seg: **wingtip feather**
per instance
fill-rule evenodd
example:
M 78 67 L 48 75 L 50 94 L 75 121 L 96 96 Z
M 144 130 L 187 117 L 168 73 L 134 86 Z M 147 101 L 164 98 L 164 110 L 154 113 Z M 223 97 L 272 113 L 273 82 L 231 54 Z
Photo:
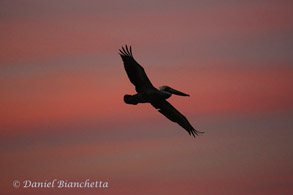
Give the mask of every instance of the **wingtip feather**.
M 124 56 L 133 57 L 131 45 L 129 48 L 127 45 L 126 43 L 126 45 L 121 47 L 122 49 L 123 50 L 119 49 L 119 50 L 121 54 L 120 53 L 121 57 Z
M 125 55 L 127 55 L 127 53 L 124 47 L 122 47 L 123 52 L 124 50 Z
M 192 129 L 191 132 L 194 137 L 201 135 L 199 134 L 205 133 L 200 131 L 199 131 L 195 129 Z M 195 136 L 195 135 L 196 135 L 197 136 Z
M 120 48 L 119 50 L 121 54 L 120 53 L 121 57 L 123 54 L 125 56 L 126 55 Z M 123 48 L 123 47 L 122 46 L 122 48 Z
M 131 56 L 133 56 L 132 52 L 132 48 L 130 44 L 130 52 Z
M 129 50 L 128 51 L 128 47 L 129 46 L 125 45 L 126 49 L 128 55 L 131 56 Z

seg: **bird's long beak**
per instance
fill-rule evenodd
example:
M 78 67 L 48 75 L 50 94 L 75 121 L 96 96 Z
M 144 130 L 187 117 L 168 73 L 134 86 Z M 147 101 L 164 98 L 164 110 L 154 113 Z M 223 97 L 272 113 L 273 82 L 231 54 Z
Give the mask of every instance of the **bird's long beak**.
M 170 87 L 169 87 L 168 91 L 173 94 L 181 96 L 191 96 L 189 95 L 174 89 Z

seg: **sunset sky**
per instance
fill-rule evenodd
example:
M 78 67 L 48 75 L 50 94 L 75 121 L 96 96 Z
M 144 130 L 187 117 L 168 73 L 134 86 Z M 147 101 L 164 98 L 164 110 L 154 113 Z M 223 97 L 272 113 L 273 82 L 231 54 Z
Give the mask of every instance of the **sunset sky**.
M 293 194 L 293 90 L 293 22 L 292 1 L 257 0 L 253 1 L 209 0 L 162 1 L 158 0 L 139 1 L 129 0 L 117 1 L 109 0 L 71 1 L 67 0 L 33 1 L 0 1 L 0 105 L 0 165 L 1 169 L 0 194 L 23 194 L 41 193 L 52 194 L 159 194 Z M 206 133 L 196 138 L 190 137 L 186 131 L 166 118 L 148 104 L 134 106 L 123 103 L 123 95 L 135 93 L 134 87 L 129 81 L 117 50 L 126 44 L 131 45 L 134 57 L 144 68 L 154 86 L 167 85 L 191 95 L 190 97 L 172 96 L 168 101 L 187 117 L 195 128 Z M 109 189 L 35 189 L 13 188 L 13 180 L 29 180 L 35 181 L 61 179 L 71 181 L 100 180 L 109 182 Z

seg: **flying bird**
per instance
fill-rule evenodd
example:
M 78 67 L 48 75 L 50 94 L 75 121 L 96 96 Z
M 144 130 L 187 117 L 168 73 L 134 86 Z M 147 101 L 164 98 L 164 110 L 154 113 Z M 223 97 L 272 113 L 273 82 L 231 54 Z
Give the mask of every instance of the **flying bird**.
M 119 54 L 123 61 L 126 72 L 131 83 L 134 85 L 137 92 L 135 95 L 124 95 L 124 102 L 127 104 L 136 105 L 139 103 L 149 103 L 155 108 L 162 114 L 170 120 L 178 124 L 186 130 L 189 134 L 194 136 L 200 133 L 204 133 L 193 128 L 189 122 L 184 115 L 183 115 L 170 104 L 166 99 L 170 98 L 172 94 L 182 96 L 189 96 L 189 95 L 174 89 L 168 86 L 162 86 L 158 89 L 153 86 L 146 74 L 143 67 L 137 63 L 133 56 L 131 45 L 128 50 L 127 44 L 125 48 L 119 49 L 120 53 Z

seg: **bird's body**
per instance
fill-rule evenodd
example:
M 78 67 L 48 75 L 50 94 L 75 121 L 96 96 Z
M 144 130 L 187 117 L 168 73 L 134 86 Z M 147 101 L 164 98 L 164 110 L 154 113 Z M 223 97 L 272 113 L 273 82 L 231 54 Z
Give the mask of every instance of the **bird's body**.
M 143 92 L 141 92 L 131 96 L 132 95 L 126 95 L 124 99 L 127 103 L 128 99 L 128 97 L 133 99 L 135 102 L 140 103 L 151 103 L 156 102 L 167 99 L 172 95 L 171 93 L 159 90 L 155 88 L 151 89 L 149 89 Z
M 154 87 L 148 78 L 142 66 L 141 66 L 134 60 L 131 47 L 128 51 L 127 44 L 124 50 L 123 46 L 121 51 L 120 49 L 120 55 L 124 63 L 124 67 L 129 78 L 132 84 L 134 84 L 137 94 L 133 95 L 125 95 L 124 98 L 125 103 L 135 105 L 139 103 L 149 103 L 170 120 L 177 123 L 187 131 L 191 135 L 195 136 L 202 132 L 195 130 L 184 116 L 171 105 L 166 99 L 170 98 L 172 94 L 183 96 L 189 96 L 189 95 L 179 91 L 167 86 L 163 86 L 158 89 Z

